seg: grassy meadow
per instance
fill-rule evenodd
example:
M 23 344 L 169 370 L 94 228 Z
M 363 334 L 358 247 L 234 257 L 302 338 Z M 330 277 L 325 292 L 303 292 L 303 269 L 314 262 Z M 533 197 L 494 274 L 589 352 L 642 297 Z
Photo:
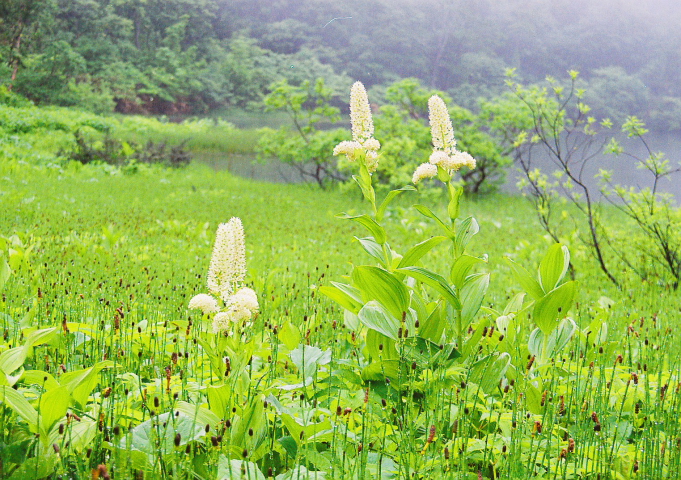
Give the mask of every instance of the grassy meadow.
M 86 129 L 94 136 L 110 133 L 127 141 L 185 141 L 195 155 L 249 155 L 257 140 L 257 130 L 239 130 L 226 123 L 161 124 L 151 120 L 102 118 L 60 109 L 0 109 L 0 478 L 17 479 L 328 479 L 674 479 L 681 470 L 681 356 L 678 351 L 679 293 L 634 279 L 618 290 L 601 274 L 587 250 L 574 238 L 566 240 L 574 270 L 574 285 L 562 251 L 540 232 L 531 205 L 521 197 L 501 195 L 461 199 L 461 212 L 451 228 L 437 224 L 448 215 L 445 190 L 403 191 L 382 215 L 370 215 L 371 242 L 362 222 L 338 218 L 340 212 L 356 217 L 371 210 L 358 189 L 321 189 L 305 184 L 275 184 L 241 178 L 196 161 L 182 170 L 154 166 L 132 169 L 70 163 L 57 154 L 71 143 L 74 129 Z M 231 336 L 213 333 L 210 315 L 186 308 L 191 298 L 206 291 L 206 277 L 218 225 L 238 216 L 244 224 L 248 273 L 243 283 L 258 293 L 259 311 L 250 326 Z M 605 213 L 625 237 L 629 226 L 613 208 Z M 538 305 L 561 312 L 546 329 L 545 314 Z M 479 233 L 460 227 L 470 215 L 478 220 Z M 577 293 L 564 298 L 551 293 L 568 285 Z M 392 302 L 404 302 L 401 320 L 391 313 Z M 412 207 L 428 204 L 432 217 Z M 463 270 L 453 259 L 473 259 Z M 474 237 L 462 246 L 453 238 Z

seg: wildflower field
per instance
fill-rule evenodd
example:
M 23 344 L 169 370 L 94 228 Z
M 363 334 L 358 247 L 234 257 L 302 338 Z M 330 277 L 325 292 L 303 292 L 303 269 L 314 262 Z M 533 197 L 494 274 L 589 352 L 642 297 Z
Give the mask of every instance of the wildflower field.
M 356 191 L 322 190 L 305 185 L 276 185 L 245 180 L 195 164 L 181 170 L 155 166 L 131 169 L 39 161 L 19 155 L 23 139 L 4 136 L 0 175 L 0 478 L 19 479 L 366 479 L 675 479 L 681 473 L 681 357 L 678 349 L 679 295 L 672 287 L 632 279 L 616 288 L 600 271 L 588 249 L 575 242 L 556 243 L 536 226 L 535 211 L 523 198 L 509 196 L 465 197 L 456 181 L 459 170 L 475 168 L 475 159 L 456 148 L 446 105 L 439 97 L 430 100 L 433 153 L 428 164 L 414 164 L 413 182 L 395 191 L 380 187 L 372 175 L 381 157 L 364 88 L 355 84 L 351 103 L 353 140 L 340 143 L 335 152 L 353 165 Z M 606 211 L 626 235 L 630 223 L 614 209 Z M 445 185 L 437 191 L 420 191 L 428 181 Z M 44 139 L 49 126 L 34 135 Z

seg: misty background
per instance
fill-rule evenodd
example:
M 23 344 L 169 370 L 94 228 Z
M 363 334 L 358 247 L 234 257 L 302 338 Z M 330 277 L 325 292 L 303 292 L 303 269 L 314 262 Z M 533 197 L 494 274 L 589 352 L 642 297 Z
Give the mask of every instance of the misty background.
M 359 79 L 369 88 L 371 101 L 380 106 L 386 86 L 400 78 L 415 77 L 425 86 L 445 91 L 457 104 L 475 111 L 481 98 L 492 98 L 508 91 L 504 74 L 511 68 L 523 84 L 542 83 L 547 75 L 566 80 L 568 69 L 580 71 L 579 86 L 587 91 L 585 98 L 594 116 L 611 118 L 618 125 L 630 114 L 643 119 L 652 131 L 651 145 L 675 158 L 681 131 L 681 3 L 673 0 L 550 0 L 342 0 L 0 0 L 0 89 L 10 89 L 41 105 L 61 105 L 102 113 L 129 113 L 171 116 L 221 116 L 239 123 L 236 111 L 263 111 L 262 100 L 273 82 L 284 78 L 293 85 L 323 77 L 336 95 L 332 103 L 346 110 L 349 85 Z

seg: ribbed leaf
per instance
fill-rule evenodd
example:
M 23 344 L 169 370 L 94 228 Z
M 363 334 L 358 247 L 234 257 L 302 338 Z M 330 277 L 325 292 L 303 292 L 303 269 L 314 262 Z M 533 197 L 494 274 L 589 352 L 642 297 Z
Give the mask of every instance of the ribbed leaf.
M 461 310 L 461 304 L 456 294 L 449 285 L 444 278 L 440 275 L 420 267 L 412 267 L 397 268 L 396 272 L 402 273 L 419 281 L 429 286 L 437 291 L 457 310 Z

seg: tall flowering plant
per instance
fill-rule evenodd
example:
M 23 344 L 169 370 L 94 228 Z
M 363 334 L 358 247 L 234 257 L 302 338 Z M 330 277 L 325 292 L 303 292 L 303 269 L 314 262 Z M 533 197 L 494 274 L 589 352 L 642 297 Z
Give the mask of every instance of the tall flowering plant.
M 378 264 L 354 266 L 349 283 L 334 283 L 319 290 L 345 308 L 345 322 L 365 343 L 365 362 L 361 374 L 365 380 L 388 379 L 396 389 L 407 378 L 413 378 L 414 372 L 447 372 L 454 362 L 465 368 L 467 381 L 478 385 L 483 392 L 490 392 L 498 388 L 511 364 L 517 372 L 526 360 L 518 353 L 519 313 L 534 305 L 532 317 L 536 326 L 526 347 L 541 365 L 565 345 L 575 332 L 575 323 L 565 316 L 574 300 L 575 282 L 564 282 L 570 258 L 567 248 L 560 244 L 553 245 L 541 263 L 537 280 L 515 262 L 507 262 L 514 275 L 532 299 L 530 305 L 524 305 L 525 294 L 517 294 L 502 311 L 484 308 L 491 317 L 477 318 L 490 281 L 490 273 L 474 271 L 487 262 L 487 255 L 475 256 L 468 253 L 469 244 L 480 229 L 474 217 L 459 218 L 463 189 L 456 184 L 455 174 L 462 168 L 475 168 L 477 162 L 470 154 L 458 150 L 447 107 L 440 97 L 434 96 L 428 101 L 433 150 L 428 162 L 416 167 L 412 179 L 415 185 L 427 179 L 436 178 L 447 185 L 447 223 L 426 205 L 414 205 L 415 209 L 438 224 L 443 234 L 423 240 L 401 254 L 390 247 L 383 221 L 385 210 L 398 194 L 416 188 L 411 185 L 389 192 L 381 203 L 377 202 L 372 182 L 380 143 L 373 138 L 373 126 L 366 93 L 360 83 L 356 83 L 351 94 L 351 114 L 353 141 L 338 144 L 335 154 L 344 154 L 358 165 L 358 174 L 353 177 L 373 209 L 370 214 L 339 216 L 362 224 L 371 235 L 356 240 Z M 449 240 L 449 264 L 444 275 L 423 267 L 420 260 L 440 244 Z M 405 366 L 410 364 L 412 369 L 405 372 Z
M 351 91 L 351 116 L 353 140 L 339 144 L 333 153 L 345 156 L 359 167 L 354 178 L 371 207 L 369 214 L 351 216 L 344 213 L 339 216 L 362 224 L 371 235 L 358 239 L 361 246 L 379 264 L 354 266 L 349 284 L 337 283 L 320 288 L 322 292 L 340 304 L 346 311 L 346 322 L 366 343 L 365 365 L 361 376 L 367 380 L 390 379 L 395 387 L 411 374 L 402 370 L 411 363 L 416 371 L 446 368 L 454 362 L 466 362 L 481 337 L 468 338 L 468 329 L 480 309 L 489 281 L 488 273 L 471 274 L 472 268 L 486 260 L 468 255 L 465 248 L 479 229 L 473 218 L 459 220 L 458 205 L 462 190 L 451 181 L 460 167 L 475 168 L 475 160 L 467 153 L 458 151 L 446 105 L 436 95 L 429 101 L 433 150 L 429 163 L 417 167 L 413 177 L 414 185 L 427 178 L 437 177 L 448 185 L 450 223 L 442 222 L 427 206 L 415 205 L 417 210 L 436 221 L 444 229 L 444 234 L 426 239 L 400 254 L 390 247 L 383 219 L 386 210 L 394 198 L 403 192 L 417 190 L 412 184 L 389 192 L 381 202 L 377 202 L 372 175 L 380 159 L 378 152 L 380 144 L 373 136 L 373 126 L 368 100 L 363 86 L 357 81 Z M 449 239 L 452 243 L 452 263 L 446 276 L 420 266 L 421 259 L 441 243 Z M 487 372 L 488 379 L 498 382 L 508 366 L 508 358 L 497 355 L 489 359 L 493 368 Z M 483 368 L 476 370 L 482 382 Z
M 190 300 L 188 308 L 201 310 L 205 315 L 212 318 L 212 328 L 214 333 L 232 335 L 237 332 L 242 332 L 245 327 L 249 326 L 252 318 L 260 310 L 256 293 L 250 288 L 242 286 L 246 273 L 245 242 L 244 232 L 241 220 L 234 216 L 228 222 L 219 225 L 209 266 L 207 277 L 207 287 L 209 294 L 202 293 L 195 296 Z

